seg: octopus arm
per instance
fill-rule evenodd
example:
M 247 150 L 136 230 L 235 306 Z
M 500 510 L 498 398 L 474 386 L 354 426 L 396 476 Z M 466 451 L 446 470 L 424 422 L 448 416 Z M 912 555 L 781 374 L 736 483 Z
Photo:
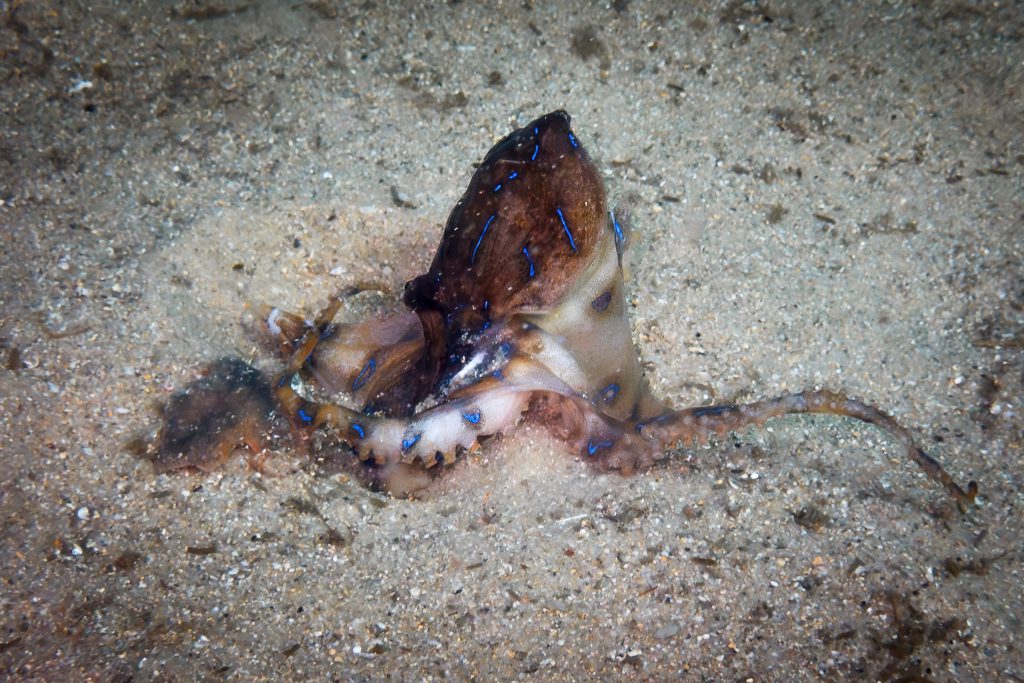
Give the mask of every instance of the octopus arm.
M 692 408 L 676 411 L 670 410 L 634 425 L 633 431 L 647 440 L 659 451 L 705 441 L 712 435 L 720 435 L 763 424 L 770 419 L 792 414 L 828 414 L 850 417 L 876 426 L 886 432 L 904 448 L 908 458 L 917 464 L 926 475 L 943 486 L 961 509 L 966 509 L 973 504 L 978 490 L 977 484 L 972 480 L 965 489 L 959 486 L 938 462 L 918 445 L 909 431 L 889 415 L 875 407 L 839 393 L 823 390 L 791 394 L 746 404 L 729 404 Z M 646 449 L 637 449 L 631 453 L 621 453 L 619 449 L 608 457 L 619 459 L 606 464 L 614 468 L 642 466 Z

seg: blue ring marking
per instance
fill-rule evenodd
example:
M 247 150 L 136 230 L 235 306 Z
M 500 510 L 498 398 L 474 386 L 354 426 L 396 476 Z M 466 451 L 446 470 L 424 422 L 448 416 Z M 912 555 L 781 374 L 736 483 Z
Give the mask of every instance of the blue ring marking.
M 539 144 L 535 144 L 533 152 L 531 156 L 531 161 L 535 161 L 538 155 L 539 151 Z
M 490 328 L 492 323 L 489 319 L 482 324 L 481 329 L 486 330 Z
M 533 132 L 534 136 L 540 135 L 539 134 L 539 128 L 540 127 L 536 126 L 533 128 Z
M 637 432 L 640 433 L 644 427 L 648 425 L 653 423 L 662 422 L 672 417 L 671 413 L 659 415 L 640 422 L 637 422 L 635 426 Z
M 594 441 L 590 441 L 587 448 L 588 452 L 588 455 L 594 455 L 594 453 L 600 449 L 605 448 L 609 448 L 613 445 L 611 441 L 602 441 L 595 443 Z
M 472 424 L 479 424 L 481 417 L 481 413 L 479 409 L 473 412 L 462 413 L 462 418 L 468 422 Z
M 692 413 L 693 417 L 718 416 L 729 413 L 736 410 L 736 406 L 729 404 L 723 404 L 725 405 L 709 406 L 692 409 Z
M 524 245 L 522 249 L 522 252 L 526 259 L 529 265 L 529 272 L 528 274 L 530 278 L 533 278 L 535 274 L 535 265 L 532 259 L 528 250 L 528 246 Z
M 512 350 L 512 345 L 509 341 L 505 341 L 500 344 L 499 348 L 503 355 L 507 356 L 511 354 Z
M 359 438 L 365 438 L 365 430 L 361 425 L 357 423 L 353 423 L 351 426 L 352 431 L 356 433 Z
M 476 256 L 482 242 L 491 224 L 496 217 L 496 214 L 492 214 L 486 222 L 471 255 L 471 264 L 475 263 Z
M 512 180 L 518 177 L 518 171 L 514 171 L 509 174 L 508 179 L 508 180 Z
M 402 444 L 402 451 L 405 452 L 413 446 L 421 439 L 422 433 L 419 433 L 414 436 L 410 438 L 403 439 Z
M 611 403 L 617 396 L 621 388 L 615 383 L 611 383 L 598 392 L 606 404 L 607 403 Z
M 578 143 L 574 135 L 571 131 L 569 131 L 568 136 L 570 143 L 573 148 L 577 148 L 578 147 Z
M 500 369 L 494 371 L 490 373 L 491 376 L 499 380 L 504 380 L 504 376 L 501 370 Z
M 305 409 L 301 408 L 297 411 L 298 416 L 304 423 L 308 424 L 313 421 L 313 417 L 307 413 Z
M 622 231 L 621 226 L 619 222 L 616 218 L 613 210 L 609 212 L 612 221 L 613 229 L 615 233 L 616 239 L 620 245 L 624 243 L 624 237 Z
M 568 226 L 561 208 L 556 208 L 556 212 L 562 224 L 564 230 L 568 238 L 570 246 L 573 252 L 577 252 L 577 248 L 569 226 Z
M 489 300 L 485 299 L 483 303 L 483 310 L 488 310 L 490 303 L 489 305 Z
M 499 192 L 502 187 L 502 183 L 499 183 L 494 187 L 493 192 Z
M 359 390 L 371 378 L 375 371 L 376 365 L 376 360 L 371 357 L 366 363 L 354 381 L 352 387 L 353 390 Z

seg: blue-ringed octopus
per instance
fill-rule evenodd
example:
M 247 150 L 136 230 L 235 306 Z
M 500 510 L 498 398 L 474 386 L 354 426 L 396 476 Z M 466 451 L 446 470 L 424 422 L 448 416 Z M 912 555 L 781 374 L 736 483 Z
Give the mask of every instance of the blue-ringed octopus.
M 963 510 L 973 502 L 978 488 L 972 481 L 965 490 L 892 417 L 870 405 L 832 391 L 808 391 L 750 403 L 672 409 L 650 393 L 631 337 L 624 290 L 623 259 L 631 233 L 609 208 L 599 171 L 571 129 L 568 113 L 556 110 L 505 136 L 486 154 L 450 215 L 429 270 L 406 284 L 403 299 L 407 310 L 379 320 L 340 325 L 333 320 L 351 290 L 335 296 L 315 320 L 270 308 L 263 319 L 285 366 L 270 378 L 238 358 L 214 362 L 203 377 L 169 401 L 153 462 L 162 471 L 186 467 L 210 468 L 241 443 L 258 452 L 267 448 L 273 434 L 286 431 L 317 450 L 341 454 L 368 484 L 398 495 L 414 492 L 488 437 L 511 430 L 527 416 L 548 428 L 585 462 L 600 470 L 630 473 L 647 468 L 674 449 L 792 413 L 824 413 L 856 418 L 887 431 L 930 478 L 941 484 Z

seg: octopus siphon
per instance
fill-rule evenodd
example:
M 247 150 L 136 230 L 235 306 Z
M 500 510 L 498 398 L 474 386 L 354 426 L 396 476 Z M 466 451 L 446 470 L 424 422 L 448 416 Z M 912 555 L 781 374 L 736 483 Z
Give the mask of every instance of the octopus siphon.
M 261 323 L 285 367 L 270 377 L 239 359 L 221 359 L 208 367 L 204 376 L 169 401 L 153 460 L 158 471 L 214 466 L 241 444 L 260 453 L 284 432 L 315 450 L 339 455 L 370 486 L 398 495 L 414 492 L 488 438 L 512 430 L 527 417 L 548 428 L 585 462 L 600 470 L 629 474 L 649 467 L 674 449 L 793 413 L 823 413 L 854 418 L 880 427 L 965 510 L 978 493 L 974 481 L 964 489 L 916 443 L 909 431 L 880 409 L 832 391 L 807 391 L 755 402 L 672 409 L 650 393 L 629 331 L 622 264 L 631 233 L 608 206 L 600 173 L 570 128 L 569 114 L 556 110 L 505 136 L 486 154 L 450 215 L 429 270 L 406 284 L 403 297 L 406 310 L 378 320 L 343 325 L 333 320 L 351 290 L 335 296 L 313 321 L 275 308 L 266 310 Z

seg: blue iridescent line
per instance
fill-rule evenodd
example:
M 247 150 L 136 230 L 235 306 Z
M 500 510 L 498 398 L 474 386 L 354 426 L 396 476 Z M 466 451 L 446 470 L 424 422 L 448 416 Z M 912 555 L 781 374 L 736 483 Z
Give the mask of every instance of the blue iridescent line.
M 496 214 L 492 214 L 488 219 L 485 224 L 471 255 L 471 264 L 475 263 L 476 256 L 482 242 L 491 224 L 496 217 Z
M 376 362 L 374 358 L 370 358 L 366 363 L 354 381 L 352 386 L 353 390 L 357 390 L 363 386 L 370 378 L 374 373 L 376 365 Z
M 561 208 L 556 208 L 556 212 L 562 224 L 564 230 L 569 240 L 570 246 L 573 252 L 577 252 L 577 248 L 574 239 L 570 230 L 569 226 L 568 226 Z
M 527 246 L 523 245 L 522 252 L 526 259 L 529 265 L 529 277 L 533 278 L 535 274 L 535 266 L 534 262 L 531 257 Z

